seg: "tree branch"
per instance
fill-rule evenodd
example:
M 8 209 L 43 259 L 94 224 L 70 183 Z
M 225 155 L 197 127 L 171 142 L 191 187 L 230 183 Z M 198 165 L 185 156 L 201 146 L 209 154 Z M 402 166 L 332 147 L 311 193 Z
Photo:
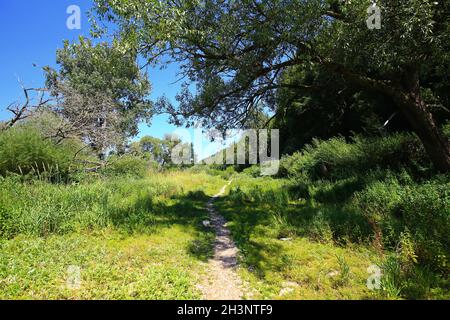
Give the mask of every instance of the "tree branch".
M 29 117 L 29 111 L 32 109 L 37 109 L 49 103 L 52 99 L 44 99 L 44 93 L 47 92 L 47 89 L 41 88 L 25 88 L 22 83 L 20 83 L 25 98 L 25 102 L 23 104 L 15 103 L 10 104 L 6 109 L 14 115 L 13 118 L 6 122 L 0 129 L 1 130 L 5 130 L 13 127 L 16 123 Z M 30 94 L 32 92 L 40 92 L 41 95 L 36 105 L 30 105 L 32 101 Z

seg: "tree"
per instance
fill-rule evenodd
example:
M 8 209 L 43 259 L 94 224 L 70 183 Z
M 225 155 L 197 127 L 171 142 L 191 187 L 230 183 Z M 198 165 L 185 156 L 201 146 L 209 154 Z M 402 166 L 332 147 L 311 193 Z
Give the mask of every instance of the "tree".
M 177 109 L 163 100 L 162 107 L 173 114 L 175 122 L 181 122 L 184 116 L 191 120 L 201 119 L 206 123 L 223 129 L 244 124 L 252 110 L 268 108 L 273 110 L 275 92 L 281 88 L 289 88 L 293 84 L 283 83 L 281 75 L 288 67 L 313 65 L 343 78 L 348 84 L 389 97 L 402 113 L 422 142 L 436 168 L 442 171 L 450 170 L 450 149 L 448 140 L 440 133 L 423 95 L 424 90 L 434 90 L 421 81 L 424 70 L 434 70 L 439 77 L 446 77 L 449 73 L 450 58 L 448 41 L 450 27 L 447 16 L 448 1 L 438 2 L 422 0 L 381 0 L 377 2 L 382 11 L 382 25 L 380 29 L 370 30 L 366 23 L 373 1 L 303 0 L 254 0 L 232 1 L 213 0 L 209 1 L 187 0 L 162 2 L 154 0 L 131 0 L 126 2 L 115 0 L 96 0 L 98 15 L 118 24 L 124 38 L 151 62 L 156 62 L 165 55 L 180 63 L 184 74 L 189 80 L 197 83 L 198 93 L 194 95 L 189 90 L 187 84 L 178 97 L 180 105 Z M 315 87 L 298 83 L 295 88 L 307 91 Z
M 55 97 L 55 103 L 48 107 L 55 116 L 56 114 L 55 124 L 51 131 L 46 136 L 53 139 L 58 143 L 69 138 L 78 137 L 87 145 L 97 152 L 98 156 L 102 159 L 106 149 L 123 144 L 125 137 L 121 129 L 121 122 L 120 115 L 118 111 L 120 107 L 117 102 L 113 100 L 109 94 L 101 92 L 93 92 L 90 94 L 83 94 L 64 83 L 59 83 L 52 86 Z
M 102 155 L 106 148 L 114 146 L 119 147 L 128 138 L 138 134 L 138 123 L 143 120 L 150 121 L 152 114 L 153 106 L 147 97 L 150 90 L 150 85 L 146 75 L 142 73 L 136 61 L 137 55 L 131 50 L 126 50 L 118 40 L 109 45 L 103 42 L 95 45 L 89 40 L 80 37 L 79 43 L 71 44 L 65 41 L 64 48 L 57 51 L 57 62 L 60 67 L 58 71 L 45 67 L 48 88 L 57 101 L 52 107 L 53 111 L 59 115 L 63 121 L 55 134 L 62 139 L 71 134 L 79 135 Z
M 396 111 L 394 103 L 387 97 L 354 86 L 350 86 L 342 77 L 313 66 L 304 67 L 300 66 L 293 66 L 283 72 L 283 83 L 292 85 L 292 87 L 278 89 L 276 95 L 276 112 L 271 119 L 269 126 L 280 130 L 280 147 L 283 154 L 290 154 L 303 148 L 306 144 L 310 144 L 314 138 L 326 140 L 338 135 L 348 137 L 361 133 L 365 135 L 378 135 L 398 131 L 411 130 L 403 116 Z M 294 88 L 295 84 L 302 84 L 314 86 L 314 90 L 304 90 Z
M 163 166 L 167 165 L 171 165 L 173 164 L 172 157 L 172 152 L 176 146 L 178 146 L 182 144 L 182 140 L 176 135 L 172 134 L 165 134 L 162 140 L 162 160 L 163 160 L 162 164 Z M 181 146 L 185 147 L 184 145 Z
M 162 164 L 164 159 L 163 148 L 163 141 L 157 138 L 156 138 L 149 136 L 144 136 L 139 142 L 139 146 L 141 150 L 141 152 L 145 154 L 149 154 L 151 158 L 155 161 L 160 164 Z
M 151 136 L 145 136 L 141 138 L 139 142 L 135 142 L 131 143 L 129 148 L 129 152 L 135 155 L 141 156 L 145 158 L 152 159 L 161 166 L 170 166 L 174 164 L 172 160 L 172 153 L 175 147 L 179 146 L 185 149 L 189 148 L 190 152 L 192 152 L 193 145 L 183 144 L 181 139 L 177 136 L 172 134 L 165 134 L 163 139 L 156 138 Z
M 46 88 L 26 88 L 22 83 L 21 85 L 25 100 L 24 102 L 15 102 L 6 107 L 6 110 L 13 114 L 12 118 L 8 121 L 0 122 L 0 131 L 3 131 L 13 127 L 17 124 L 30 117 L 34 112 L 38 111 L 43 108 L 45 108 L 50 101 L 46 95 Z

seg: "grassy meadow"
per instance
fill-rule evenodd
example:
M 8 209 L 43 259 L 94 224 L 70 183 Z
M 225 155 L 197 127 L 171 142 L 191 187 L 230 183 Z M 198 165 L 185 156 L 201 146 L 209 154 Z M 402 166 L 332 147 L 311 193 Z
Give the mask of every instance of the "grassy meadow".
M 241 251 L 241 276 L 249 282 L 259 298 L 268 299 L 448 299 L 449 282 L 445 270 L 442 274 L 427 266 L 420 265 L 413 248 L 419 246 L 402 234 L 396 248 L 391 248 L 386 244 L 379 244 L 370 221 L 355 204 L 357 197 L 348 203 L 324 203 L 312 198 L 306 199 L 298 197 L 291 181 L 267 178 L 257 178 L 241 175 L 234 180 L 229 195 L 217 203 L 221 213 L 226 217 L 233 236 Z M 374 273 L 373 266 L 378 267 L 381 273 L 379 287 L 374 290 L 368 288 L 367 281 Z M 411 245 L 407 248 L 402 248 L 403 243 Z M 448 270 L 444 261 L 443 269 Z M 324 189 L 330 187 L 325 183 Z M 448 210 L 448 202 L 444 209 Z
M 201 222 L 208 217 L 204 205 L 205 200 L 224 185 L 224 179 L 204 174 L 193 174 L 180 172 L 150 175 L 142 179 L 130 178 L 108 179 L 70 185 L 56 185 L 38 181 L 23 183 L 12 178 L 0 179 L 0 213 L 0 223 L 2 234 L 0 245 L 0 299 L 196 299 L 201 297 L 195 286 L 204 269 L 204 265 L 210 255 L 214 234 L 203 227 Z M 67 283 L 69 278 L 68 271 L 70 266 L 80 267 L 81 282 L 79 288 L 71 289 Z
M 26 161 L 13 173 L 10 164 L 0 181 L 0 299 L 203 299 L 202 292 L 198 285 L 207 276 L 209 259 L 213 257 L 215 232 L 203 222 L 210 219 L 205 205 L 228 181 L 233 180 L 224 195 L 214 203 L 218 212 L 226 218 L 231 235 L 239 250 L 239 274 L 250 294 L 243 298 L 279 299 L 449 299 L 449 261 L 450 200 L 448 175 L 436 173 L 426 162 L 415 138 L 406 133 L 376 139 L 354 138 L 351 142 L 338 137 L 325 141 L 316 140 L 301 151 L 281 158 L 278 176 L 260 177 L 259 166 L 240 167 L 207 165 L 162 168 L 158 169 L 143 156 L 124 155 L 113 160 L 107 169 L 92 173 L 81 170 L 51 171 L 45 159 L 54 159 L 52 153 L 61 149 L 34 148 L 42 151 L 42 165 L 29 163 L 28 175 L 23 173 Z M 14 149 L 4 149 L 0 154 L 0 160 L 8 155 Z

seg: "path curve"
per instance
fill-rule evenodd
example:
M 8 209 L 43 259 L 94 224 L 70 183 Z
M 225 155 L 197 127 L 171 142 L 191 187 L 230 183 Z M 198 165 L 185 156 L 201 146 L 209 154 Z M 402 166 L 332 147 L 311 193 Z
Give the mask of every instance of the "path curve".
M 202 292 L 205 300 L 241 300 L 244 295 L 244 290 L 242 281 L 236 272 L 236 268 L 238 264 L 237 259 L 238 250 L 231 237 L 230 231 L 226 226 L 226 221 L 224 217 L 220 215 L 214 207 L 214 201 L 225 193 L 226 189 L 233 181 L 229 181 L 207 204 L 207 208 L 211 221 L 211 225 L 217 235 L 214 244 L 214 257 L 208 261 L 208 271 L 207 276 L 201 284 L 197 286 Z

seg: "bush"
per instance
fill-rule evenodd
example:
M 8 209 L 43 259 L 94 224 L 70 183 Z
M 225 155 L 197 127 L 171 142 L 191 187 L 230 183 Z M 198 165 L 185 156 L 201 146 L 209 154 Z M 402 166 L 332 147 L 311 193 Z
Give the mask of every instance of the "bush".
M 450 241 L 447 234 L 450 229 L 450 191 L 450 185 L 448 177 L 443 176 L 422 184 L 413 184 L 403 185 L 395 177 L 387 181 L 375 183 L 363 191 L 356 194 L 353 200 L 353 205 L 361 210 L 368 219 L 374 222 L 382 233 L 383 244 L 390 248 L 397 248 L 403 233 L 407 231 L 410 235 L 414 245 L 414 249 L 420 263 L 432 266 L 437 270 L 443 271 L 448 270 L 448 260 L 450 256 Z
M 221 177 L 225 179 L 229 179 L 234 175 L 235 175 L 236 172 L 234 166 L 227 166 L 223 173 L 222 175 L 221 173 Z
M 400 133 L 387 136 L 374 138 L 355 137 L 349 142 L 340 136 L 326 141 L 314 140 L 311 145 L 307 145 L 302 151 L 287 157 L 283 157 L 280 164 L 279 176 L 293 177 L 300 179 L 326 179 L 330 180 L 343 179 L 357 175 L 366 175 L 368 168 L 374 169 L 379 168 L 399 171 L 406 168 L 410 171 L 421 175 L 432 167 L 419 141 L 414 135 L 406 133 Z
M 108 176 L 119 176 L 123 175 L 125 176 L 144 177 L 149 169 L 150 163 L 146 160 L 140 157 L 129 155 L 122 156 L 112 156 L 108 161 L 108 165 L 102 171 L 102 173 Z
M 256 165 L 253 165 L 253 166 L 246 168 L 241 172 L 252 177 L 256 178 L 261 176 L 261 171 L 260 166 Z
M 392 250 L 397 249 L 404 233 L 410 234 L 418 264 L 427 265 L 442 272 L 447 269 L 450 252 L 448 233 L 450 229 L 449 214 L 450 201 L 449 194 L 450 187 L 448 176 L 436 176 L 429 181 L 425 180 L 431 172 L 431 167 L 417 138 L 411 134 L 404 133 L 376 138 L 355 137 L 350 143 L 339 137 L 324 141 L 315 140 L 301 152 L 281 160 L 281 174 L 291 177 L 289 185 L 290 194 L 296 199 L 307 199 L 314 208 L 316 200 L 322 208 L 322 215 L 325 220 L 315 224 L 330 225 L 334 238 L 347 237 L 351 239 L 366 238 L 367 231 L 358 234 L 354 230 L 366 230 L 369 223 L 377 244 Z
M 71 160 L 74 153 L 73 147 L 68 143 L 57 145 L 49 139 L 45 139 L 37 130 L 30 127 L 23 126 L 4 131 L 0 133 L 0 175 L 4 176 L 9 173 L 14 173 L 24 175 L 30 174 L 34 176 L 45 177 L 52 179 L 56 178 L 67 177 Z
M 278 174 L 278 177 L 287 177 L 294 178 L 298 180 L 305 180 L 309 179 L 308 174 L 309 163 L 313 161 L 311 154 L 305 153 L 299 151 L 290 156 L 283 155 L 280 161 L 280 166 Z

